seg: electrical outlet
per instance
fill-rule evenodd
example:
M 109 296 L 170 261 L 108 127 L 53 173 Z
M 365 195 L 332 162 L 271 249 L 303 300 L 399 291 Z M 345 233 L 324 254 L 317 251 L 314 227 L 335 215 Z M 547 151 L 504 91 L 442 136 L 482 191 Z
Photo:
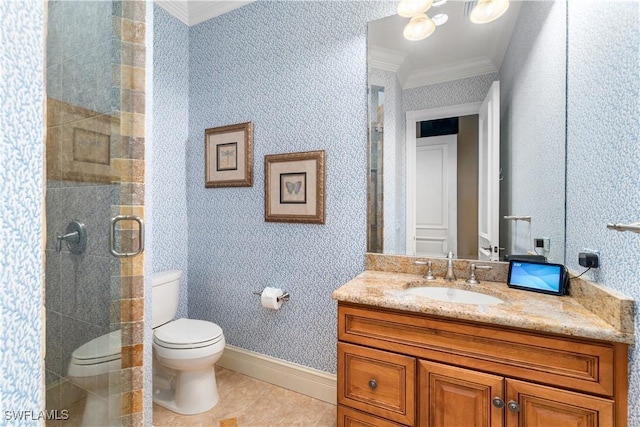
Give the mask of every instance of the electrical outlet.
M 550 249 L 550 238 L 544 237 L 540 237 L 542 238 L 534 238 L 534 248 L 537 249 L 541 249 L 548 252 Z
M 587 248 L 581 248 L 583 249 L 579 252 L 587 253 L 591 253 L 597 255 L 599 258 L 600 256 L 600 251 L 598 250 Z
M 579 265 L 588 268 L 598 268 L 600 263 L 599 261 L 600 255 L 599 251 L 585 248 L 578 254 L 579 260 Z

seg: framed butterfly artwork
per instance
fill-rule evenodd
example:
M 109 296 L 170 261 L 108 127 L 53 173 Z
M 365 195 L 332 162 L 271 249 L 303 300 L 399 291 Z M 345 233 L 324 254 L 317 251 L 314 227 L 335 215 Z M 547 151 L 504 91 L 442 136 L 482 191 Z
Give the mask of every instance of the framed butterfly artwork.
M 325 151 L 311 151 L 305 152 L 269 155 L 265 156 L 265 222 L 285 222 L 325 224 Z
M 253 128 L 251 122 L 205 129 L 205 188 L 224 187 L 251 187 L 253 183 Z

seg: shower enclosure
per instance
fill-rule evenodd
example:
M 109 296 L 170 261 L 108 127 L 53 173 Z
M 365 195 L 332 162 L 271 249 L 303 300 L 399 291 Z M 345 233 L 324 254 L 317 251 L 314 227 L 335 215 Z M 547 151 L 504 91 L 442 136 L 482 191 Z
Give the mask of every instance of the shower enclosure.
M 369 174 L 367 220 L 368 225 L 367 232 L 367 252 L 383 253 L 383 247 L 383 159 L 384 125 L 384 87 L 374 85 L 370 85 L 369 92 L 369 101 L 368 105 L 370 106 L 368 124 L 368 163 Z
M 144 206 L 145 82 L 145 1 L 83 1 L 49 0 L 46 51 L 47 130 L 46 135 L 46 223 L 47 229 L 45 287 L 46 327 L 46 409 L 58 411 L 58 422 L 95 425 L 141 425 L 143 400 L 143 310 L 144 288 L 142 255 Z M 97 375 L 78 375 L 78 371 L 69 372 L 70 361 L 78 359 L 80 352 L 84 352 L 81 373 L 85 374 L 93 369 Z M 94 339 L 107 335 L 107 348 L 99 348 Z

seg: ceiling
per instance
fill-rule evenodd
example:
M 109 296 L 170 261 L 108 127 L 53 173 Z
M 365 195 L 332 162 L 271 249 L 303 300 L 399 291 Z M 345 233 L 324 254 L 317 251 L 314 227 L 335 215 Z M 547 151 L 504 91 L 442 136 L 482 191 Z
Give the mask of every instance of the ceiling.
M 445 13 L 450 17 L 446 23 L 438 27 L 430 37 L 420 41 L 407 41 L 402 35 L 404 26 L 409 22 L 409 18 L 403 18 L 396 15 L 370 22 L 368 28 L 368 55 L 369 67 L 397 73 L 399 82 L 404 89 L 416 87 L 469 77 L 499 71 L 521 5 L 520 1 L 512 1 L 509 9 L 505 15 L 493 22 L 480 25 L 471 23 L 468 16 L 474 2 L 450 1 L 444 5 L 432 8 L 426 13 L 430 16 L 440 13 Z
M 215 0 L 155 0 L 155 3 L 162 7 L 178 19 L 187 25 L 192 26 L 236 9 L 254 1 L 232 0 L 223 1 Z
M 395 15 L 370 22 L 368 28 L 368 67 L 397 73 L 399 82 L 404 89 L 411 88 L 495 72 L 499 69 L 520 9 L 521 1 L 511 1 L 511 6 L 504 16 L 488 24 L 479 25 L 471 23 L 468 17 L 471 8 L 476 1 L 449 0 L 445 5 L 431 8 L 426 14 L 433 16 L 438 13 L 445 13 L 450 17 L 445 24 L 436 28 L 436 32 L 425 40 L 414 42 L 403 39 L 402 31 L 409 19 Z M 156 3 L 187 25 L 192 26 L 254 2 L 241 0 L 155 0 Z

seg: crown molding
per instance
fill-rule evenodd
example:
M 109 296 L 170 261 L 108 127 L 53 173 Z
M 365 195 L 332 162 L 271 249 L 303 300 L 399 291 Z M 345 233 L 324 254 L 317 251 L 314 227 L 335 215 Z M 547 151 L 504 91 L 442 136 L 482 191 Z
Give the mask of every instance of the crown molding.
M 510 42 L 517 20 L 521 6 L 521 2 L 512 2 L 511 6 L 514 11 L 508 15 L 508 20 L 505 24 L 505 31 L 499 40 L 499 42 L 494 45 L 494 50 L 493 55 L 494 61 L 498 69 L 500 69 Z
M 485 58 L 476 58 L 440 67 L 418 70 L 409 75 L 402 85 L 403 89 L 408 89 L 456 80 L 497 72 L 498 70 L 494 64 L 489 60 Z
M 189 21 L 188 4 L 186 1 L 164 0 L 155 0 L 156 5 L 157 4 L 179 20 L 189 26 Z
M 232 0 L 228 1 L 210 1 L 206 2 L 200 1 L 189 1 L 189 25 L 192 26 L 221 15 L 251 3 L 253 2 L 253 0 L 249 1 Z
M 156 3 L 182 22 L 189 26 L 193 26 L 241 7 L 253 2 L 254 1 L 240 0 L 212 1 L 184 0 L 155 0 Z
M 407 55 L 406 53 L 401 53 L 397 51 L 383 48 L 375 46 L 371 46 L 369 50 L 368 63 L 369 68 L 373 68 L 396 73 L 404 61 Z

